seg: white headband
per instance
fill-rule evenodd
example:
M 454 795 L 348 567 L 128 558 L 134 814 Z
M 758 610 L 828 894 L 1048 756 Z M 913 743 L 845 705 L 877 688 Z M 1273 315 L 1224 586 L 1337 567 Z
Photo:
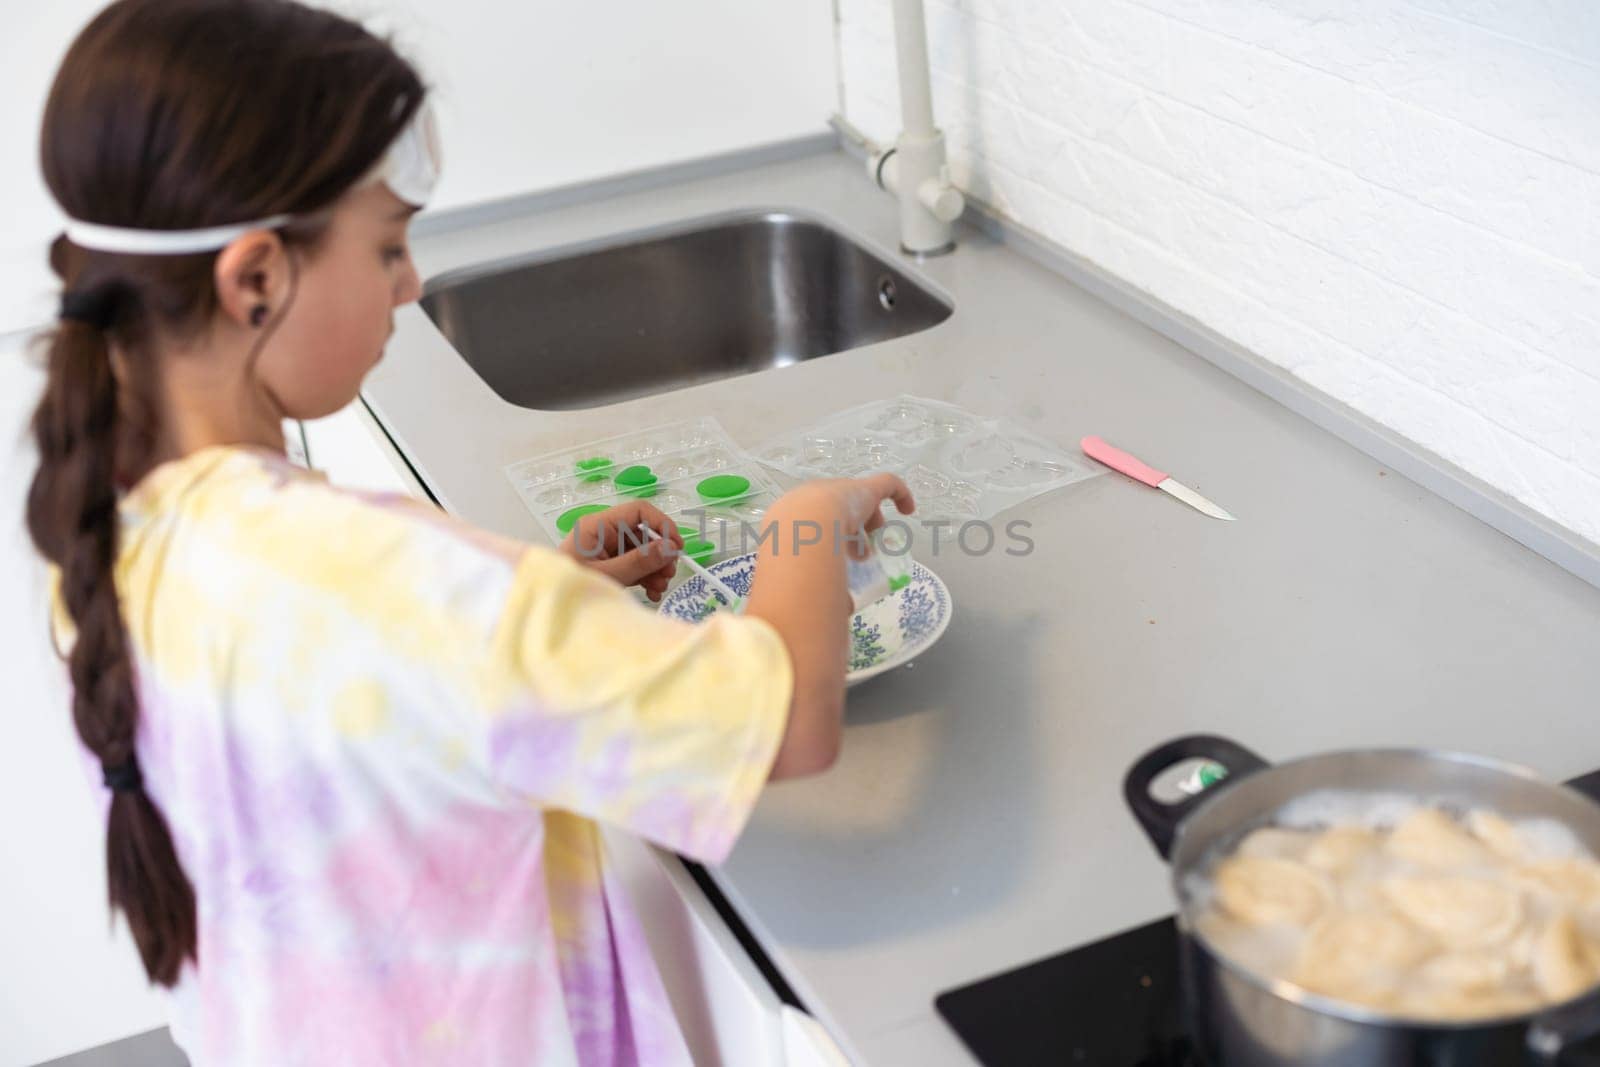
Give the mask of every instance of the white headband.
M 141 255 L 182 254 L 219 250 L 246 233 L 277 228 L 289 222 L 291 215 L 282 214 L 250 222 L 190 230 L 147 230 L 107 226 L 68 219 L 64 232 L 70 241 L 81 248 L 118 253 Z
M 156 230 L 107 226 L 69 218 L 64 233 L 72 243 L 84 249 L 135 255 L 180 255 L 220 250 L 247 233 L 278 228 L 292 221 L 292 215 L 280 214 L 252 221 L 190 230 Z M 352 187 L 360 188 L 383 181 L 399 199 L 419 208 L 425 205 L 438 182 L 441 154 L 436 125 L 426 100 L 386 151 L 378 163 Z
M 436 124 L 431 107 L 425 99 L 411 120 L 391 144 L 381 159 L 354 187 L 359 188 L 382 182 L 401 200 L 417 208 L 425 207 L 439 181 L 442 159 L 442 151 Z

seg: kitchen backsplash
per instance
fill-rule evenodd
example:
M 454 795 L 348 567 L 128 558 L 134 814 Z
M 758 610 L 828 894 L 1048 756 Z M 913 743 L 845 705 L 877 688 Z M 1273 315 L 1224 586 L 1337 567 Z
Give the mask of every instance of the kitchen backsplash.
M 1589 0 L 1078 0 L 928 0 L 927 13 L 937 120 L 947 134 L 956 182 L 996 210 L 1123 278 L 1593 541 L 1600 541 L 1600 5 Z M 900 129 L 890 6 L 885 0 L 837 0 L 842 113 L 872 139 L 890 141 Z

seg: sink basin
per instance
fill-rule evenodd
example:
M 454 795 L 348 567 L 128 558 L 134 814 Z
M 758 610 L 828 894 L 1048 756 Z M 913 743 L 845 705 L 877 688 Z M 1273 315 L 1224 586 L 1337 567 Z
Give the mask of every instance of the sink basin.
M 420 306 L 482 380 L 506 401 L 531 409 L 560 410 L 587 408 L 814 359 L 931 328 L 951 315 L 952 306 L 883 258 L 821 221 L 781 210 L 719 216 L 447 273 L 428 282 Z

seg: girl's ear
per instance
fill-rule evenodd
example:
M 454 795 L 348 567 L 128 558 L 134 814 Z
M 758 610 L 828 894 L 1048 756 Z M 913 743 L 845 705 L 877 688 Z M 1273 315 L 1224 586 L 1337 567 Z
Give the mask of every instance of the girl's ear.
M 280 237 L 271 231 L 261 230 L 244 235 L 228 245 L 218 254 L 214 267 L 214 283 L 221 312 L 244 328 L 258 328 L 282 311 L 291 283 L 288 255 Z

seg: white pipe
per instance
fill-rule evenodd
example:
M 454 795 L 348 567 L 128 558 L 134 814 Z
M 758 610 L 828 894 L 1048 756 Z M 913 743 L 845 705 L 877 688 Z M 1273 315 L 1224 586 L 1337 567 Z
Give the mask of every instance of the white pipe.
M 922 0 L 894 0 L 896 50 L 903 127 L 893 147 L 878 146 L 851 130 L 866 150 L 868 171 L 879 185 L 895 194 L 898 201 L 902 251 L 919 256 L 940 255 L 954 249 L 953 224 L 964 210 L 964 197 L 949 181 L 943 134 L 934 126 L 925 16 Z
M 923 1 L 919 0 L 894 0 L 895 34 L 903 132 L 914 138 L 931 138 L 936 132 L 933 119 L 930 75 Z

